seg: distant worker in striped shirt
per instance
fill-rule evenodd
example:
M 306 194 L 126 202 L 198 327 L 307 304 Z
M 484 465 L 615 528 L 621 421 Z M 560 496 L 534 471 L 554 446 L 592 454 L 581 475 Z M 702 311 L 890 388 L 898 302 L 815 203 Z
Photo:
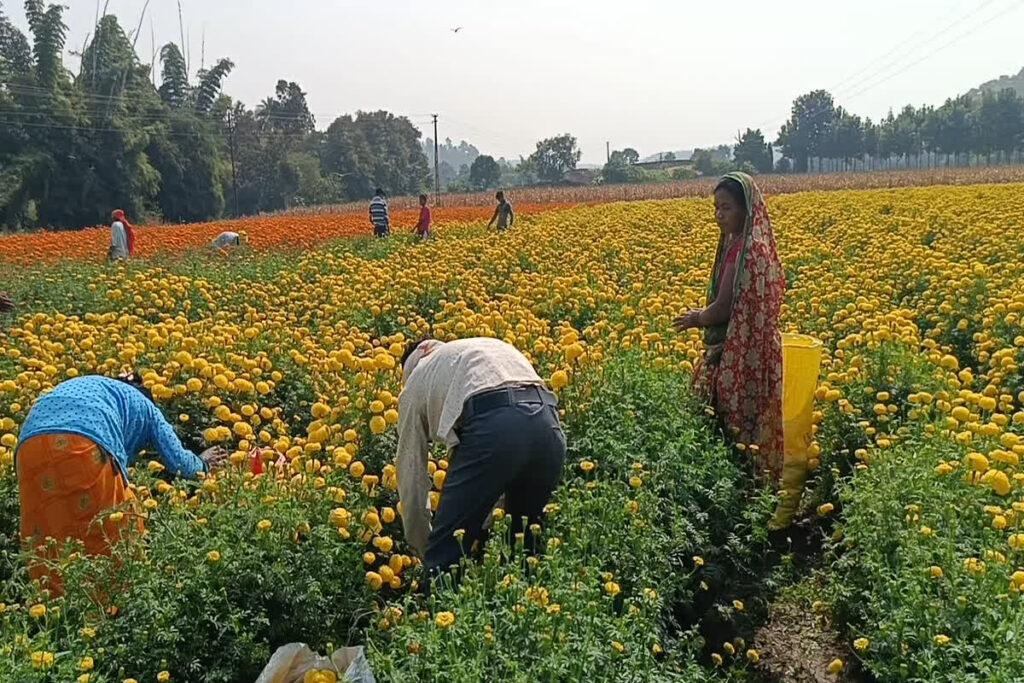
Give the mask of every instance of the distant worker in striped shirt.
M 374 235 L 379 238 L 389 236 L 390 232 L 390 224 L 388 207 L 384 191 L 378 187 L 370 203 L 369 210 L 370 220 L 374 230 Z

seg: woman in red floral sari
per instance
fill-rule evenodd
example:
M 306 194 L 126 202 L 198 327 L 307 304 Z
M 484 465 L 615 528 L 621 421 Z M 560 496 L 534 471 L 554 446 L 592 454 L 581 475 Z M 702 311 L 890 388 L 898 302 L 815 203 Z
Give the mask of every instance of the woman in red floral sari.
M 708 286 L 706 308 L 688 312 L 674 322 L 678 331 L 703 327 L 706 352 L 695 372 L 694 384 L 709 397 L 719 419 L 736 443 L 745 445 L 774 483 L 781 475 L 783 456 L 782 389 L 783 385 L 782 348 L 778 322 L 785 286 L 785 281 L 768 212 L 760 192 L 748 174 L 730 173 L 722 178 L 715 190 L 715 217 L 721 233 L 711 279 Z

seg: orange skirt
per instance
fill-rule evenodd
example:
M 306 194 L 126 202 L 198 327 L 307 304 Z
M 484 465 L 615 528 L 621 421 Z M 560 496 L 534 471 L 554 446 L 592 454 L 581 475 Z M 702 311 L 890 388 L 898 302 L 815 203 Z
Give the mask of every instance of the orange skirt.
M 108 509 L 134 499 L 134 494 L 128 489 L 111 456 L 88 438 L 71 434 L 47 434 L 31 437 L 19 446 L 17 454 L 17 470 L 21 511 L 21 535 L 24 542 L 35 549 L 36 560 L 29 563 L 30 576 L 34 579 L 48 576 L 50 589 L 60 593 L 62 589 L 60 577 L 47 567 L 58 557 L 66 541 L 72 539 L 82 541 L 86 554 L 109 554 L 110 546 L 133 521 L 141 533 L 143 527 L 141 517 L 127 512 L 119 522 L 96 518 Z

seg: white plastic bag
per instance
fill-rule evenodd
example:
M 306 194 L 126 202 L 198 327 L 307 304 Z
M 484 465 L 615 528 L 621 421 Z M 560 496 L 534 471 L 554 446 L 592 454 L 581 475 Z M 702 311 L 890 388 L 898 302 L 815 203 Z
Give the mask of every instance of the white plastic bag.
M 375 679 L 370 669 L 363 647 L 349 647 L 336 649 L 330 658 L 321 656 L 313 651 L 305 643 L 292 643 L 278 648 L 255 683 L 302 683 L 304 676 L 311 671 L 320 670 L 327 670 L 340 673 L 337 680 L 354 683 L 375 683 Z

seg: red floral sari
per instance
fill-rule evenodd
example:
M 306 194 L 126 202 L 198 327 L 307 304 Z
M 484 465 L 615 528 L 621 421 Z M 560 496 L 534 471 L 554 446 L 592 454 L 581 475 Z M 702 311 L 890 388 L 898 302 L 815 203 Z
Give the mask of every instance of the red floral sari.
M 760 192 L 750 177 L 742 172 L 726 175 L 743 185 L 747 207 L 747 220 L 742 238 L 743 246 L 737 257 L 732 308 L 727 324 L 706 329 L 705 335 L 706 355 L 696 369 L 694 384 L 709 397 L 718 417 L 735 443 L 757 447 L 748 449 L 775 483 L 781 476 L 783 457 L 782 389 L 783 385 L 782 348 L 778 322 L 785 286 L 785 280 L 768 212 Z M 719 244 L 707 298 L 709 303 L 715 300 L 728 246 L 723 239 Z

